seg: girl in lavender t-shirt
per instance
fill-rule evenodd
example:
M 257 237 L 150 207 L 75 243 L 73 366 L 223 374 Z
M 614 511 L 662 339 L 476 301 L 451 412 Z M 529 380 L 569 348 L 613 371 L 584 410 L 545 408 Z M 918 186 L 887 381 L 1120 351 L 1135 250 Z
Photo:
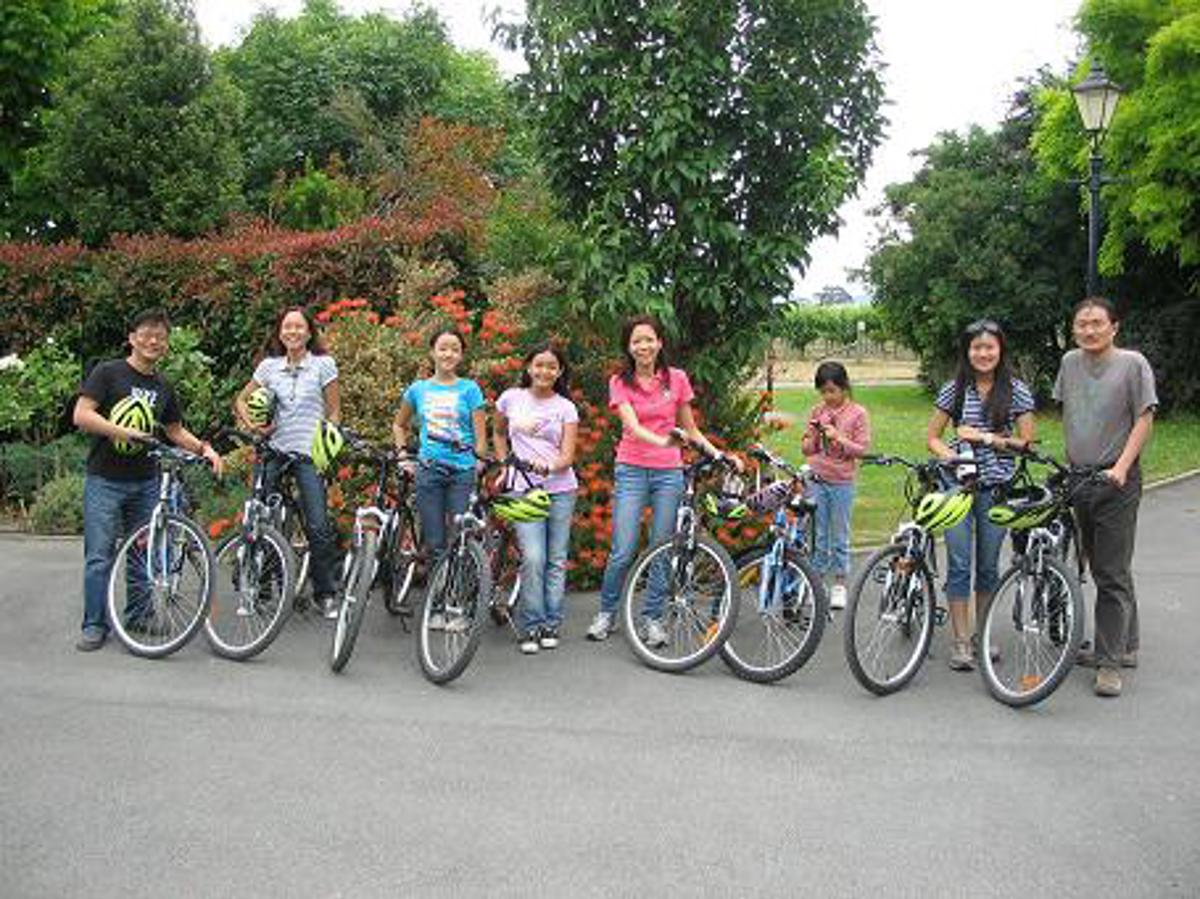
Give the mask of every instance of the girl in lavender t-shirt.
M 579 414 L 568 396 L 568 366 L 562 351 L 548 342 L 526 354 L 520 386 L 505 391 L 496 402 L 495 447 L 500 458 L 508 455 L 510 442 L 515 456 L 540 467 L 546 474 L 529 475 L 532 485 L 543 487 L 552 496 L 549 516 L 543 521 L 514 523 L 522 551 L 520 609 L 519 614 L 520 650 L 527 654 L 558 647 L 563 614 L 567 557 L 577 484 L 573 468 Z M 527 486 L 524 477 L 515 475 L 515 487 Z
M 612 546 L 602 581 L 600 609 L 588 631 L 588 639 L 603 640 L 615 629 L 616 610 L 625 577 L 636 551 L 643 509 L 653 509 L 652 541 L 662 539 L 673 532 L 678 504 L 684 488 L 682 452 L 671 431 L 680 427 L 692 442 L 715 455 L 720 454 L 697 428 L 691 404 L 694 395 L 686 372 L 667 366 L 661 327 L 653 316 L 636 316 L 626 321 L 622 335 L 622 348 L 625 358 L 624 370 L 611 378 L 609 406 L 618 412 L 624 432 L 618 445 L 614 477 Z M 668 638 L 660 620 L 664 596 L 650 595 L 642 611 L 644 626 L 640 638 L 650 647 L 664 646 Z

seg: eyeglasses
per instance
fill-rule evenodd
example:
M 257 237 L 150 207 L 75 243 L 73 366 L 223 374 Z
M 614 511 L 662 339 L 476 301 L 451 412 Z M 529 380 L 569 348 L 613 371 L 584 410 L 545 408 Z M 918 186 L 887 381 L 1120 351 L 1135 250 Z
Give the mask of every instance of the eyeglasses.
M 1000 324 L 993 320 L 984 318 L 974 321 L 966 326 L 964 333 L 970 336 L 975 336 L 986 333 L 1002 336 L 1004 332 Z

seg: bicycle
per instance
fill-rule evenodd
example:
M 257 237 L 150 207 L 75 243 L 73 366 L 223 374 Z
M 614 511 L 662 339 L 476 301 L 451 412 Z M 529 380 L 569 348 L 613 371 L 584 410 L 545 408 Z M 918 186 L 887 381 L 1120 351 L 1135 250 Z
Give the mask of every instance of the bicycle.
M 184 646 L 202 626 L 212 602 L 214 560 L 212 546 L 202 527 L 187 515 L 188 504 L 182 478 L 183 469 L 191 465 L 207 465 L 205 458 L 146 436 L 138 441 L 147 446 L 146 453 L 160 464 L 159 497 L 149 520 L 126 537 L 117 552 L 108 582 L 107 607 L 109 621 L 120 642 L 134 655 L 149 658 L 163 658 Z
M 929 650 L 934 625 L 945 623 L 946 609 L 938 605 L 934 578 L 937 573 L 935 537 L 963 521 L 972 508 L 974 484 L 968 477 L 955 484 L 954 468 L 975 464 L 973 459 L 961 458 L 916 462 L 896 456 L 866 455 L 862 462 L 882 466 L 901 465 L 909 470 L 904 496 L 914 518 L 901 524 L 889 543 L 872 553 L 853 582 L 845 609 L 844 652 L 852 673 L 864 688 L 878 695 L 888 695 L 906 686 L 919 670 Z
M 344 559 L 339 606 L 331 641 L 330 668 L 336 673 L 341 672 L 349 662 L 366 614 L 372 587 L 383 586 L 386 608 L 404 621 L 412 614 L 409 599 L 418 564 L 420 540 L 412 502 L 414 477 L 404 464 L 413 458 L 408 454 L 395 449 L 374 447 L 344 427 L 342 432 L 351 448 L 377 468 L 373 501 L 356 508 L 350 547 Z M 390 489 L 394 474 L 398 489 Z
M 737 676 L 759 683 L 775 682 L 798 671 L 815 652 L 831 614 L 823 581 L 810 563 L 808 549 L 815 502 L 806 495 L 806 488 L 817 478 L 808 465 L 795 466 L 760 446 L 750 448 L 750 457 L 785 475 L 750 494 L 744 502 L 749 511 L 772 515 L 771 537 L 734 556 L 742 607 L 737 616 L 737 625 L 720 651 L 723 660 Z
M 283 628 L 295 604 L 300 583 L 307 575 L 309 556 L 306 541 L 298 549 L 296 541 L 285 536 L 288 531 L 303 533 L 301 510 L 295 499 L 291 470 L 304 456 L 271 448 L 266 436 L 250 434 L 236 429 L 224 429 L 220 435 L 254 447 L 255 455 L 251 493 L 244 504 L 240 528 L 220 541 L 215 549 L 216 579 L 213 602 L 205 622 L 205 635 L 215 654 L 238 662 L 258 655 L 270 645 Z M 274 486 L 268 490 L 267 471 L 277 465 Z M 222 591 L 226 583 L 232 588 L 229 596 Z
M 701 526 L 697 508 L 697 483 L 716 467 L 733 467 L 724 454 L 710 455 L 699 446 L 699 459 L 684 467 L 684 491 L 677 510 L 674 534 L 649 544 L 635 559 L 624 582 L 620 600 L 620 613 L 627 639 L 636 656 L 649 667 L 666 672 L 683 672 L 701 664 L 719 652 L 736 625 L 739 603 L 734 600 L 737 570 L 727 550 Z M 660 621 L 667 640 L 660 644 L 652 642 L 639 621 Z M 681 429 L 672 430 L 677 441 L 693 445 Z
M 501 597 L 495 592 L 494 566 L 504 564 L 509 556 L 499 557 L 493 548 L 501 545 L 492 536 L 500 530 L 506 504 L 514 497 L 488 494 L 481 486 L 493 472 L 506 467 L 524 477 L 527 487 L 533 487 L 528 474 L 545 472 L 511 454 L 504 459 L 478 455 L 469 445 L 433 435 L 429 437 L 458 451 L 471 453 L 483 466 L 477 471 L 465 512 L 454 516 L 444 554 L 435 564 L 430 575 L 416 633 L 418 659 L 423 675 L 434 684 L 446 684 L 462 675 L 473 659 L 481 636 L 479 624 L 484 606 L 496 617 L 498 603 L 503 602 L 508 620 L 515 620 L 515 607 L 519 593 L 519 579 Z
M 1014 554 L 1009 568 L 1001 575 L 981 625 L 980 645 L 997 648 L 998 653 L 980 653 L 980 671 L 993 698 L 1015 708 L 1033 705 L 1049 697 L 1069 675 L 1084 635 L 1085 611 L 1081 580 L 1086 563 L 1081 554 L 1072 505 L 1073 496 L 1085 485 L 1102 477 L 1097 466 L 1068 466 L 1047 455 L 1028 449 L 1013 454 L 1021 457 L 1013 480 L 999 491 L 998 502 L 989 512 L 989 520 L 1012 531 Z M 1037 484 L 1027 470 L 1029 462 L 1053 469 L 1043 485 Z

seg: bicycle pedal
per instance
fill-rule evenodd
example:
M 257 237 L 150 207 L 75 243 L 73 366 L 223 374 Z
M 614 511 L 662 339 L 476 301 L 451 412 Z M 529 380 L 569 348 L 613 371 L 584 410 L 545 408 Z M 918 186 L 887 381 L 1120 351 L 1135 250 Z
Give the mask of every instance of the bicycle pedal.
M 1042 676 L 1034 674 L 1028 674 L 1021 677 L 1019 682 L 1022 690 L 1031 690 L 1036 688 L 1042 683 Z
M 934 609 L 934 620 L 935 626 L 941 627 L 945 625 L 948 619 L 948 611 L 945 607 L 939 606 Z
M 713 621 L 707 626 L 703 640 L 703 645 L 707 646 L 715 640 L 719 631 L 719 622 Z

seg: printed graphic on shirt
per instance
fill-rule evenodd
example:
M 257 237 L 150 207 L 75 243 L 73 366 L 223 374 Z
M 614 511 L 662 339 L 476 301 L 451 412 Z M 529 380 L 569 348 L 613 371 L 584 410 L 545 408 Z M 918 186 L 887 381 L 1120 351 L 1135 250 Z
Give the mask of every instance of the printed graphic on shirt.
M 425 396 L 423 414 L 425 419 L 427 433 L 448 439 L 461 439 L 458 429 L 458 418 L 459 396 L 457 392 L 428 391 Z

